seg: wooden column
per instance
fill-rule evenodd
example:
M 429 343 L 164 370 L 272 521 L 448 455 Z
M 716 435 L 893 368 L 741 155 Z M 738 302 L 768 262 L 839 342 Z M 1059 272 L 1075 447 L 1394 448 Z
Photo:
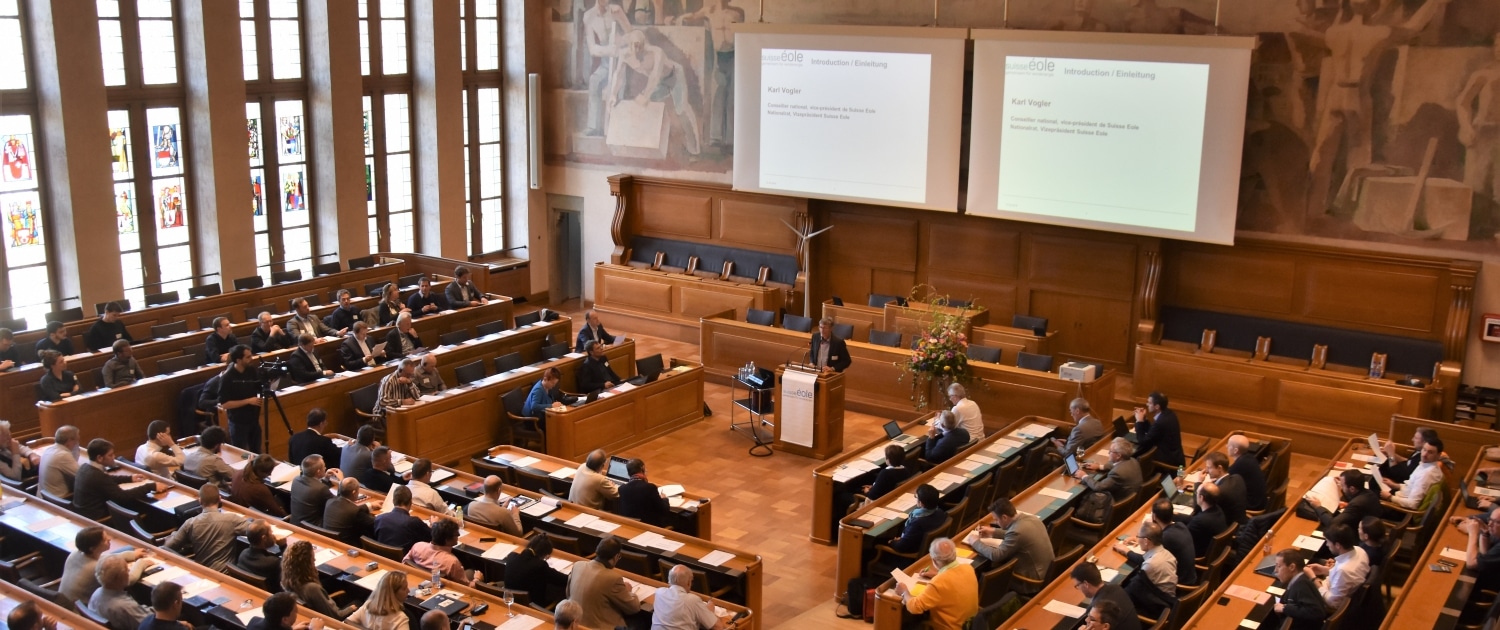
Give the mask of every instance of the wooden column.
M 304 6 L 305 57 L 308 91 L 307 112 L 311 133 L 311 190 L 313 202 L 313 252 L 315 256 L 336 256 L 341 260 L 368 255 L 370 251 L 363 143 L 363 97 L 357 5 L 353 2 L 306 2 Z
M 123 293 L 119 242 L 116 227 L 110 160 L 106 92 L 104 86 L 97 11 L 94 3 L 71 0 L 36 0 L 26 4 L 32 34 L 32 65 L 38 105 L 37 133 L 39 137 L 40 169 L 46 173 L 48 208 L 43 208 L 52 275 L 52 292 L 70 306 L 75 296 L 88 311 L 97 302 L 119 298 Z
M 190 224 L 195 245 L 195 275 L 219 274 L 219 281 L 227 286 L 232 279 L 256 275 L 256 262 L 246 131 L 246 95 L 237 4 L 218 0 L 181 0 L 181 31 L 184 65 L 182 78 L 186 96 L 185 133 L 192 148 L 190 185 L 196 205 Z

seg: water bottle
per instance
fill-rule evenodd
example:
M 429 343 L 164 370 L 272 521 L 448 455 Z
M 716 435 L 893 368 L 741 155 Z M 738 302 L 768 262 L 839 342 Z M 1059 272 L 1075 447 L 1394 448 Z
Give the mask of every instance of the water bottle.
M 1269 527 L 1266 533 L 1263 546 L 1263 550 L 1264 554 L 1269 556 L 1273 551 L 1272 541 L 1274 537 L 1274 529 Z
M 434 591 L 435 592 L 442 588 L 441 577 L 441 569 L 435 566 L 432 570 L 431 578 L 430 582 Z

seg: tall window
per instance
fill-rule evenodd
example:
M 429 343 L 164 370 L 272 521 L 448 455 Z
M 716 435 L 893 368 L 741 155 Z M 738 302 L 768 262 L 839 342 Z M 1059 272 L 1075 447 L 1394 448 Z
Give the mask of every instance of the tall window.
M 463 95 L 465 154 L 466 213 L 468 230 L 468 254 L 475 255 L 505 249 L 502 207 L 500 90 L 501 84 L 498 0 L 461 0 L 460 8 L 462 17 Z
M 412 84 L 408 68 L 407 0 L 359 0 L 362 69 L 364 73 L 364 125 L 367 207 L 371 248 L 376 251 L 411 252 L 415 249 L 413 202 L 410 103 Z
M 143 306 L 145 294 L 188 289 L 194 278 L 189 224 L 192 208 L 185 175 L 187 145 L 182 134 L 184 93 L 180 83 L 175 8 L 173 0 L 96 0 L 99 14 L 105 83 L 108 87 L 108 120 L 125 296 L 136 307 Z
M 0 56 L 8 60 L 6 71 L 0 72 L 0 212 L 5 217 L 4 244 L 0 248 L 0 268 L 7 271 L 0 275 L 0 320 L 25 319 L 30 327 L 40 327 L 53 304 L 43 230 L 43 196 L 40 189 L 39 162 L 34 122 L 37 114 L 35 95 L 28 71 L 29 57 L 18 0 L 0 0 Z
M 253 214 L 258 272 L 264 276 L 273 271 L 297 269 L 310 276 L 312 263 L 309 184 L 308 133 L 311 129 L 304 111 L 306 88 L 303 71 L 300 0 L 240 0 L 241 29 L 247 97 L 246 121 Z

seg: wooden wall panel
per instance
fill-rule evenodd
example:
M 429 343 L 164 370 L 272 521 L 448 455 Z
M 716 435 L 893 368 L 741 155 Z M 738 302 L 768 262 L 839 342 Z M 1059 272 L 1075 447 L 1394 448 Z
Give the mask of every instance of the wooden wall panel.
M 1401 398 L 1314 384 L 1284 380 L 1279 383 L 1274 409 L 1279 416 L 1325 421 L 1329 418 L 1339 418 L 1343 423 L 1358 427 L 1376 425 L 1402 410 Z
M 1385 328 L 1400 329 L 1420 334 L 1436 333 L 1442 322 L 1436 321 L 1437 303 L 1431 299 L 1409 299 L 1415 297 L 1437 295 L 1442 288 L 1436 273 L 1408 273 L 1404 270 L 1317 262 L 1305 265 L 1301 290 L 1302 312 L 1306 317 L 1327 320 L 1330 325 L 1340 326 L 1352 322 Z M 1408 299 L 1390 299 L 1396 296 L 1408 296 Z
M 1239 312 L 1292 313 L 1294 302 L 1295 263 L 1292 259 L 1257 256 L 1252 253 L 1225 248 L 1221 250 L 1205 251 L 1192 250 L 1182 252 L 1170 266 L 1170 272 L 1175 280 L 1168 291 L 1175 291 L 1166 297 L 1166 302 L 1205 310 Z
M 754 299 L 748 294 L 725 293 L 715 287 L 689 287 L 682 288 L 678 297 L 681 314 L 692 318 L 696 318 L 722 312 L 728 309 L 735 309 L 737 319 L 743 319 L 746 315 L 746 309 L 754 307 Z
M 990 322 L 1009 325 L 1016 310 L 1017 289 L 1013 281 L 1003 284 L 993 281 L 954 274 L 939 278 L 928 277 L 928 281 L 939 293 L 947 295 L 956 300 L 972 300 L 991 312 Z
M 1030 296 L 1030 315 L 1049 318 L 1049 330 L 1057 331 L 1052 347 L 1055 357 L 1054 368 L 1065 359 L 1080 359 L 1092 362 L 1119 364 L 1128 363 L 1130 350 L 1131 304 L 1130 299 L 1116 299 L 1035 289 Z M 993 320 L 1008 324 L 1006 320 Z
M 673 312 L 671 289 L 670 284 L 661 284 L 596 274 L 596 279 L 602 279 L 604 282 L 596 282 L 596 302 L 616 303 L 640 309 L 665 313 Z
M 871 292 L 889 295 L 906 296 L 910 293 L 913 286 L 917 284 L 916 273 L 908 271 L 874 268 L 871 274 Z
M 782 221 L 796 226 L 795 214 L 796 206 L 788 203 L 775 204 L 762 201 L 719 197 L 716 201 L 714 227 L 715 237 L 726 245 L 758 250 L 773 250 L 795 255 L 797 246 L 797 237 Z
M 941 275 L 951 273 L 981 276 L 998 279 L 1015 279 L 1018 274 L 1019 262 L 1018 253 L 1019 235 L 1016 231 L 997 229 L 977 229 L 970 225 L 932 223 L 927 226 L 923 251 L 925 267 L 930 275 Z
M 829 264 L 821 276 L 828 279 L 824 282 L 814 282 L 814 290 L 829 296 L 840 296 L 847 303 L 865 304 L 868 296 L 872 292 L 872 272 L 868 266 L 840 264 Z
M 835 228 L 824 236 L 830 258 L 836 264 L 852 264 L 880 268 L 915 271 L 917 264 L 917 235 L 919 225 L 916 221 L 846 213 L 831 213 L 827 224 Z
M 1173 399 L 1185 399 L 1202 401 L 1233 408 L 1260 409 L 1266 380 L 1262 375 L 1172 361 L 1168 359 L 1160 359 L 1147 366 L 1137 365 L 1136 383 L 1150 383 L 1152 389 L 1168 392 Z
M 712 217 L 710 212 L 713 196 L 709 192 L 689 191 L 669 191 L 656 188 L 643 188 L 639 196 L 642 207 L 651 209 L 638 215 L 639 234 L 667 238 L 684 238 L 708 240 L 712 237 Z
M 1100 294 L 1130 296 L 1134 286 L 1136 248 L 1132 244 L 1049 236 L 1033 236 L 1029 240 L 1024 263 L 1027 280 L 1034 285 L 1044 285 Z

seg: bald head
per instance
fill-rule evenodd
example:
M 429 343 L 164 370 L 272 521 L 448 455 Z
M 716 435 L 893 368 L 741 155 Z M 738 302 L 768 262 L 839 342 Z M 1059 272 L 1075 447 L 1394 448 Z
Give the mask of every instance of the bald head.
M 1231 456 L 1236 457 L 1248 451 L 1250 444 L 1249 439 L 1242 434 L 1237 434 L 1230 437 L 1228 441 L 1228 449 Z
M 489 475 L 484 480 L 484 495 L 492 499 L 497 499 L 501 492 L 503 485 L 502 479 L 494 475 Z
M 359 496 L 360 486 L 358 479 L 354 477 L 346 477 L 339 483 L 339 496 L 350 500 L 354 500 Z
M 690 568 L 683 564 L 679 564 L 672 567 L 669 573 L 669 582 L 684 589 L 691 590 L 693 576 Z

